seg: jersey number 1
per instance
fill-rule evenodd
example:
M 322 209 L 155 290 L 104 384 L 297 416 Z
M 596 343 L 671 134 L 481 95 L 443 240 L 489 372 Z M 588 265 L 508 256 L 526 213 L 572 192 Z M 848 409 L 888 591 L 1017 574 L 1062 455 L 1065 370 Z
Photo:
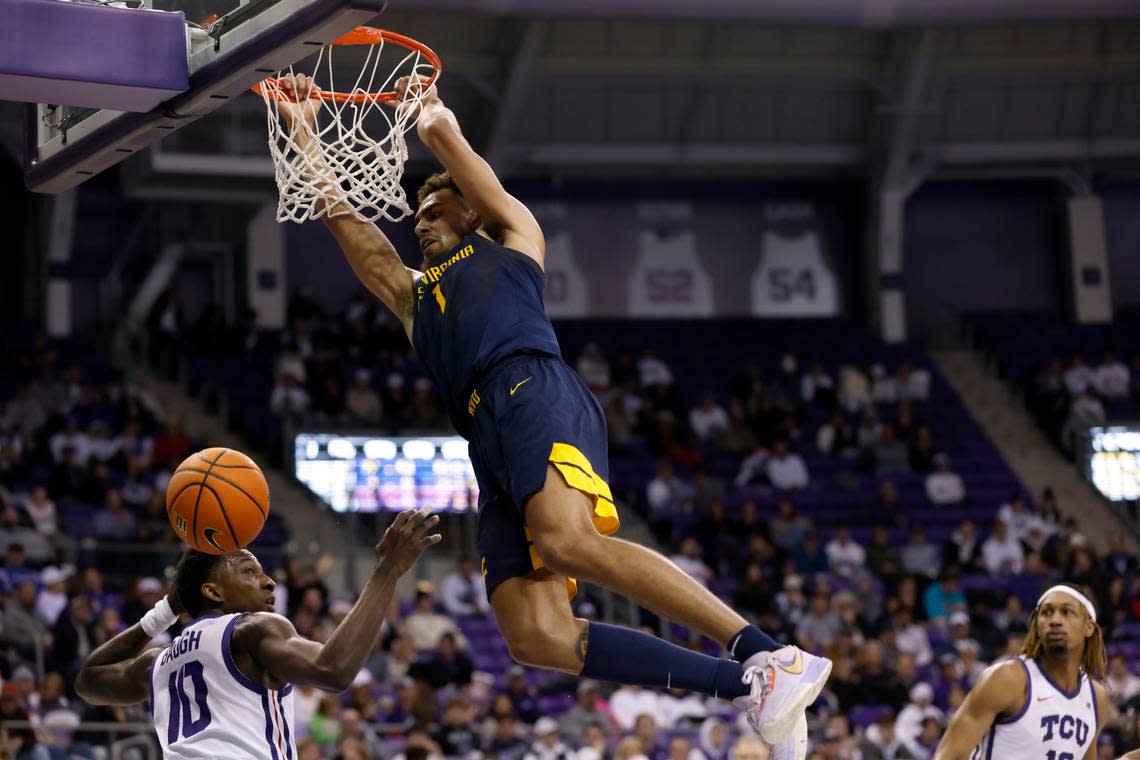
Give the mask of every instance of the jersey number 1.
M 204 730 L 211 723 L 211 714 L 207 704 L 207 696 L 208 690 L 205 682 L 203 664 L 198 661 L 190 661 L 169 676 L 168 687 L 170 703 L 168 729 L 168 746 L 179 741 L 181 728 L 181 738 L 188 738 Z M 198 711 L 198 719 L 193 718 L 190 700 L 186 692 L 186 679 L 191 682 Z

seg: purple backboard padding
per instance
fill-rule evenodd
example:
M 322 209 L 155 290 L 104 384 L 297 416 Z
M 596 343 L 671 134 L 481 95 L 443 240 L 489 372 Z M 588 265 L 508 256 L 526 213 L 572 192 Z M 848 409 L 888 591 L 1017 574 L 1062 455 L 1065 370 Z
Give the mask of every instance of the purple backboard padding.
M 47 0 L 5 0 L 3 9 L 4 21 L 0 26 L 0 99 L 143 112 L 186 90 L 189 84 L 185 21 L 182 12 L 158 12 Z
M 30 136 L 35 134 L 35 107 L 29 109 L 29 148 L 25 165 L 25 181 L 29 188 L 37 188 L 43 183 L 60 176 L 78 162 L 100 154 L 123 135 L 151 128 L 172 118 L 180 118 L 180 111 L 197 93 L 215 86 L 255 63 L 267 52 L 278 48 L 297 35 L 298 30 L 328 18 L 341 9 L 349 8 L 381 13 L 388 0 L 313 0 L 313 2 L 291 16 L 288 23 L 266 31 L 235 50 L 232 56 L 198 69 L 190 78 L 189 90 L 171 99 L 161 109 L 142 113 L 125 113 L 114 121 L 92 132 L 87 139 L 76 143 L 44 160 L 39 159 L 37 147 Z M 257 79 L 250 78 L 249 86 Z

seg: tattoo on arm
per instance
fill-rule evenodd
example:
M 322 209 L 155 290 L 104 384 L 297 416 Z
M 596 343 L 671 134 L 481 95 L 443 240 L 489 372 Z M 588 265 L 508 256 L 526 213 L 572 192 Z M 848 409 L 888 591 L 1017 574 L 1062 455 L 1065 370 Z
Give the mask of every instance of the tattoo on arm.
M 588 645 L 588 625 L 580 632 L 576 645 L 575 652 L 580 662 L 584 663 L 586 657 Z

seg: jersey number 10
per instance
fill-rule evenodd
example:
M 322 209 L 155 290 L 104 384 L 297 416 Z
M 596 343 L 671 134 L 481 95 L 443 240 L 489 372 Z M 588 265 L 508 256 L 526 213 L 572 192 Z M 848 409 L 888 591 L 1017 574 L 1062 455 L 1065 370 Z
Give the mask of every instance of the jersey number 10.
M 211 723 L 211 714 L 207 704 L 207 696 L 208 690 L 205 682 L 203 664 L 198 661 L 189 661 L 177 671 L 170 674 L 168 684 L 170 706 L 167 738 L 169 746 L 180 740 L 180 729 L 182 738 L 188 738 L 204 730 Z M 193 718 L 190 700 L 186 692 L 186 679 L 191 682 L 194 694 L 194 701 L 198 710 L 198 719 Z
M 1074 760 L 1072 753 L 1063 752 L 1058 754 L 1055 750 L 1049 750 L 1046 754 L 1046 760 Z

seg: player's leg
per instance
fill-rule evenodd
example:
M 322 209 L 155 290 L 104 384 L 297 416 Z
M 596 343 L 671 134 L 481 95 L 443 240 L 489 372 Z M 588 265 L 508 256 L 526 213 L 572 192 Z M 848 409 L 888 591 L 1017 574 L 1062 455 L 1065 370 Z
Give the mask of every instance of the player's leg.
M 611 682 L 658 688 L 677 687 L 724 699 L 735 699 L 749 694 L 750 686 L 743 682 L 743 664 L 695 652 L 634 629 L 587 621 L 573 616 L 568 597 L 566 578 L 546 569 L 538 569 L 524 576 L 510 578 L 498 584 L 491 594 L 491 603 L 498 625 L 506 640 L 512 658 L 521 663 Z
M 593 523 L 594 506 L 583 492 L 569 485 L 555 465 L 548 465 L 545 486 L 528 501 L 525 514 L 527 527 L 544 566 L 556 573 L 586 580 L 622 594 L 653 611 L 702 632 L 727 646 L 735 661 L 742 663 L 751 678 L 763 678 L 764 683 L 752 692 L 748 713 L 750 722 L 766 740 L 778 746 L 793 732 L 805 709 L 822 689 L 832 666 L 829 660 L 802 652 L 794 646 L 783 647 L 723 604 L 718 598 L 661 555 L 642 546 L 600 534 Z M 596 645 L 619 669 L 627 651 L 607 636 L 596 642 L 592 626 L 588 646 Z
M 569 486 L 552 464 L 548 467 L 545 485 L 527 504 L 525 518 L 537 550 L 547 568 L 560 574 L 585 580 L 623 595 L 658 614 L 701 632 L 732 650 L 733 638 L 751 628 L 745 619 L 661 554 L 638 544 L 598 534 L 591 519 L 592 506 L 588 497 L 580 491 Z M 738 642 L 733 656 L 742 661 L 761 650 L 773 651 L 783 646 L 757 630 L 753 640 Z

